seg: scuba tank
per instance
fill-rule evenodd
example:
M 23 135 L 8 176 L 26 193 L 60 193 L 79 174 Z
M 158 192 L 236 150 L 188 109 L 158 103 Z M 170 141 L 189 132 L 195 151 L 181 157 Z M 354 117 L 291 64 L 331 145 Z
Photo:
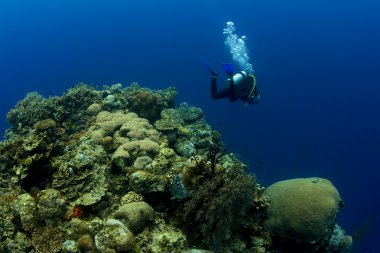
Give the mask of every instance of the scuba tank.
M 248 73 L 245 71 L 240 71 L 233 75 L 234 84 L 237 85 L 239 84 L 248 77 Z M 230 83 L 230 78 L 228 78 L 225 82 L 226 87 L 229 87 Z

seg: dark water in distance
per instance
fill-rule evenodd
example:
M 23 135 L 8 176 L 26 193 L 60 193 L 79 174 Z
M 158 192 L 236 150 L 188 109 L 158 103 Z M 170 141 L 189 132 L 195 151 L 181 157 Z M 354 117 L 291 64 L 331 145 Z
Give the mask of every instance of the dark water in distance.
M 345 205 L 339 216 L 339 224 L 351 234 L 369 217 L 374 218 L 373 228 L 358 244 L 358 252 L 379 252 L 377 243 L 380 239 L 379 223 L 380 135 L 380 83 L 379 79 L 380 59 L 380 2 L 367 0 L 357 1 L 312 0 L 308 1 L 252 0 L 219 1 L 215 0 L 171 1 L 166 0 L 112 1 L 23 1 L 1 0 L 0 5 L 0 130 L 2 135 L 6 126 L 5 113 L 30 91 L 37 91 L 45 95 L 54 94 L 58 95 L 80 81 L 103 85 L 120 82 L 127 86 L 134 81 L 153 89 L 176 86 L 179 92 L 178 102 L 186 101 L 203 109 L 210 124 L 222 133 L 224 140 L 231 151 L 238 153 L 265 186 L 279 180 L 297 177 L 321 176 L 332 180 L 342 195 Z M 239 35 L 246 35 L 252 63 L 261 85 L 262 101 L 260 105 L 244 107 L 241 103 L 233 104 L 227 101 L 211 101 L 209 94 L 209 75 L 200 63 L 199 56 L 205 57 L 222 73 L 219 63 L 232 61 L 224 42 L 223 28 L 227 21 L 234 21 Z M 219 74 L 220 84 L 226 76 Z

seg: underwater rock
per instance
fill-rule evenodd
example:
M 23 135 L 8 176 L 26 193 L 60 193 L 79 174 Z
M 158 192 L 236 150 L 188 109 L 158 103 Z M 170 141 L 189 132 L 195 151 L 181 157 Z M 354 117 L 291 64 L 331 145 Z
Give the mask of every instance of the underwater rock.
M 336 216 L 342 204 L 341 197 L 336 189 L 329 180 L 321 178 L 298 178 L 296 179 L 286 180 L 275 183 L 270 186 L 265 190 L 264 194 L 270 198 L 270 204 L 267 210 L 268 217 L 265 223 L 266 228 L 273 233 L 277 234 L 283 238 L 294 240 L 300 243 L 308 243 L 312 244 L 318 241 L 331 226 L 334 226 Z
M 106 221 L 106 226 L 99 232 L 95 236 L 95 244 L 98 251 L 102 253 L 119 252 L 136 252 L 136 244 L 135 239 L 133 235 L 129 229 L 120 221 L 112 219 Z
M 136 234 L 137 234 L 143 231 L 147 225 L 153 221 L 155 213 L 153 208 L 145 202 L 141 201 L 139 202 L 133 202 L 125 204 L 118 208 L 118 209 L 114 214 L 115 218 L 121 219 L 127 226 L 130 229 Z

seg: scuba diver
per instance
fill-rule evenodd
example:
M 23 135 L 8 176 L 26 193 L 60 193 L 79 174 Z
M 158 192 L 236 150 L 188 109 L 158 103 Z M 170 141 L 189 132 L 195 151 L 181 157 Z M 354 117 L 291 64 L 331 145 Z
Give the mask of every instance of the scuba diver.
M 224 72 L 230 77 L 226 81 L 226 87 L 218 92 L 217 85 L 217 76 L 218 74 L 205 59 L 201 58 L 201 60 L 210 73 L 211 75 L 211 99 L 219 99 L 228 98 L 231 102 L 235 102 L 241 100 L 245 105 L 252 104 L 258 104 L 260 100 L 260 94 L 256 78 L 253 74 L 245 70 L 235 73 L 233 64 L 228 63 L 226 64 L 222 64 Z

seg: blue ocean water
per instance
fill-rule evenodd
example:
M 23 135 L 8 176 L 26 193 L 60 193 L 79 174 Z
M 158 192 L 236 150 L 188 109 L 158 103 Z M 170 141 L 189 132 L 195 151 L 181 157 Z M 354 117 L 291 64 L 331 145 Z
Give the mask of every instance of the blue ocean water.
M 264 186 L 288 178 L 317 176 L 329 178 L 339 190 L 346 204 L 339 215 L 339 223 L 350 235 L 370 218 L 373 227 L 357 243 L 357 252 L 378 252 L 380 200 L 379 180 L 380 176 L 380 83 L 379 79 L 380 59 L 380 4 L 375 0 L 347 1 L 316 0 L 304 1 L 257 0 L 247 1 L 204 0 L 182 1 L 167 0 L 105 1 L 50 1 L 1 0 L 0 5 L 0 130 L 2 135 L 6 127 L 5 115 L 27 92 L 36 91 L 46 96 L 60 94 L 80 81 L 107 86 L 119 82 L 127 85 L 134 81 L 153 89 L 175 86 L 179 93 L 177 103 L 184 101 L 202 108 L 209 123 L 222 133 L 223 139 L 229 149 L 239 154 Z M 262 99 L 259 105 L 245 106 L 240 103 L 210 100 L 209 75 L 198 60 L 200 56 L 207 58 L 218 70 L 220 86 L 226 77 L 222 74 L 221 63 L 232 61 L 224 42 L 223 28 L 227 21 L 234 21 L 239 35 L 247 35 L 249 55 L 261 87 Z

